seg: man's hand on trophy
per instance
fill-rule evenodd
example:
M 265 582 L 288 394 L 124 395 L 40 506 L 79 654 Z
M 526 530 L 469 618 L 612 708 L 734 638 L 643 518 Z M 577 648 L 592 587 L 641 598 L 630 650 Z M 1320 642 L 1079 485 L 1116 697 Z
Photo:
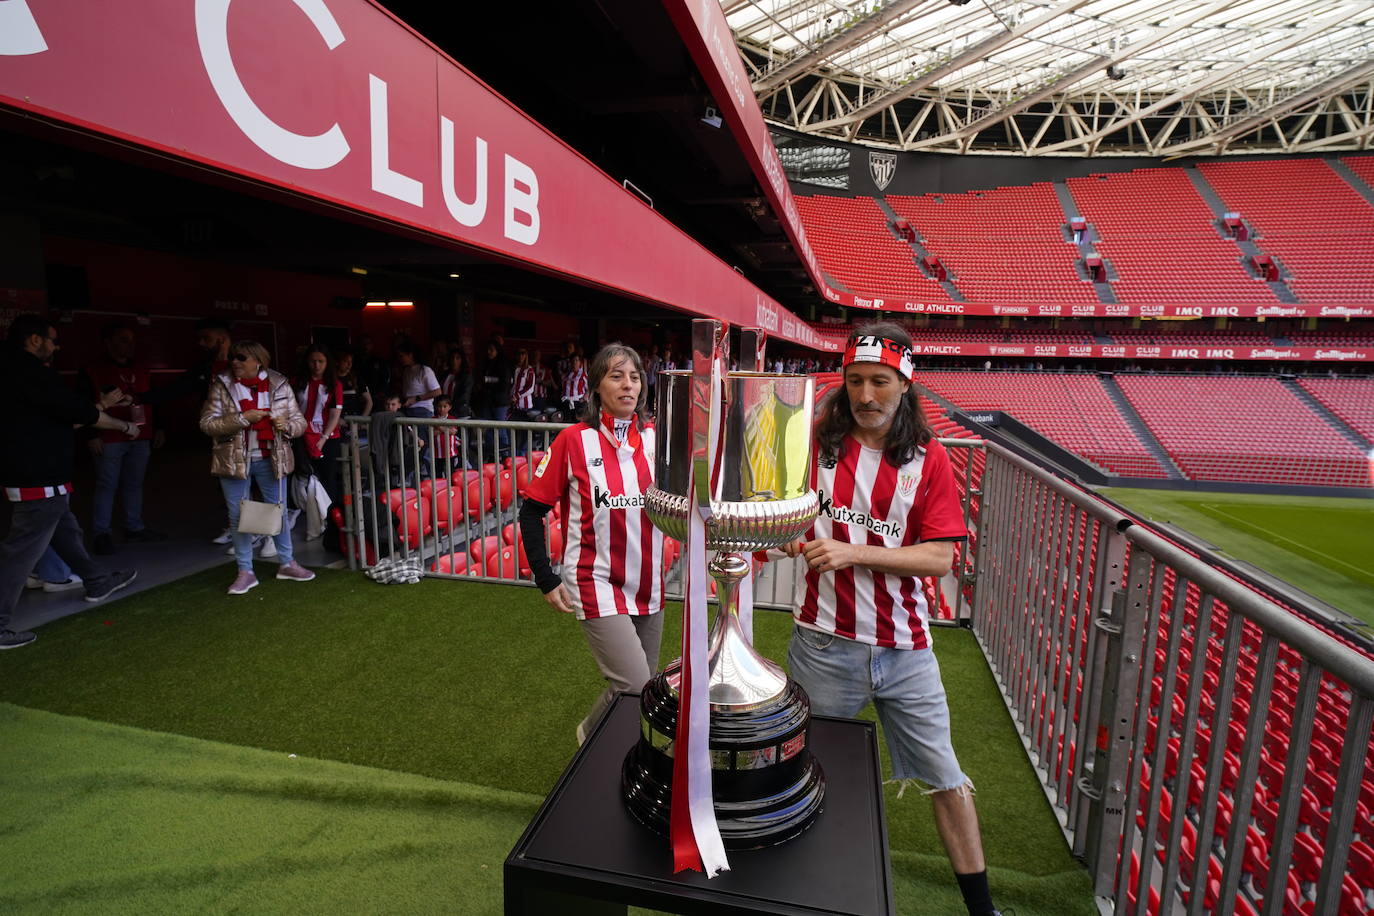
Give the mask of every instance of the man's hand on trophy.
M 810 568 L 819 572 L 832 572 L 853 566 L 855 553 L 854 545 L 829 538 L 821 538 L 804 543 L 802 550 L 802 554 Z
M 564 586 L 560 584 L 550 591 L 544 594 L 545 600 L 555 609 L 564 613 L 575 613 L 575 611 L 568 602 Z
M 801 541 L 798 541 L 786 544 L 779 548 L 788 558 L 795 558 L 801 555 L 805 546 L 805 542 Z

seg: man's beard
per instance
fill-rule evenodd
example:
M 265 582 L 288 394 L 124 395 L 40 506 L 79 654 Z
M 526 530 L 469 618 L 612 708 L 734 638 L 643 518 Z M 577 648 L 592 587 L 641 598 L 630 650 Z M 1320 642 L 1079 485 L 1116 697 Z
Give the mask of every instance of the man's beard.
M 880 429 L 888 425 L 895 416 L 897 408 L 896 403 L 886 410 L 878 403 L 857 405 L 851 410 L 856 424 L 867 430 Z M 862 408 L 869 408 L 872 412 L 866 411 Z

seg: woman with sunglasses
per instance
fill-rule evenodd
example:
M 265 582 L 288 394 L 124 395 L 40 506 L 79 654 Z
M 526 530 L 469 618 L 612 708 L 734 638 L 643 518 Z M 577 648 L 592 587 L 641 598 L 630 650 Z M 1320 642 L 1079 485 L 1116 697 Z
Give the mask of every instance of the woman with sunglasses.
M 284 376 L 270 369 L 267 349 L 253 340 L 240 340 L 233 344 L 229 371 L 214 377 L 200 417 L 200 429 L 213 438 L 212 474 L 219 477 L 227 506 L 239 573 L 227 593 L 241 596 L 258 584 L 252 565 L 253 534 L 238 532 L 241 500 L 249 498 L 252 482 L 256 482 L 264 503 L 284 502 L 284 481 L 294 468 L 294 456 L 289 440 L 303 435 L 307 425 L 290 384 Z M 284 525 L 274 539 L 281 565 L 275 578 L 290 581 L 309 581 L 316 576 L 294 561 L 290 530 Z

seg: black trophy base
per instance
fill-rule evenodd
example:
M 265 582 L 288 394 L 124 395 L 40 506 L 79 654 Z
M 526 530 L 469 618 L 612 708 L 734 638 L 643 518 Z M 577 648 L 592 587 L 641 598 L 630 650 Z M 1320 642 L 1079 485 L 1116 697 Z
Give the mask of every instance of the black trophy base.
M 824 807 L 824 772 L 811 753 L 809 700 L 802 688 L 789 678 L 783 694 L 758 708 L 741 711 L 712 707 L 709 740 L 715 814 L 726 850 L 757 849 L 781 844 L 799 835 L 814 823 Z M 626 757 L 622 769 L 622 795 L 631 814 L 650 829 L 666 838 L 669 829 L 674 740 L 679 703 L 667 680 L 672 666 L 645 684 L 640 703 L 640 737 Z

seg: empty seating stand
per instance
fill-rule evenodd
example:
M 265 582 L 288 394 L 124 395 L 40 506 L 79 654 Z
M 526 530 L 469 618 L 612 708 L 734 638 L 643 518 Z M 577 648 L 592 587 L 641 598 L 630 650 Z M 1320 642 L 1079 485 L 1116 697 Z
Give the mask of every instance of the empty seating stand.
M 949 302 L 951 298 L 938 281 L 924 275 L 914 259 L 916 254 L 909 244 L 894 237 L 887 225 L 887 217 L 873 199 L 864 197 L 836 197 L 817 195 L 795 199 L 811 246 L 827 273 L 855 294 L 880 297 L 899 296 L 927 302 Z
M 1098 299 L 1090 284 L 1077 273 L 1078 249 L 1064 237 L 1064 214 L 1051 184 L 1042 182 L 1023 187 L 1006 187 L 960 194 L 936 194 L 913 197 L 892 195 L 887 198 L 894 211 L 917 229 L 925 246 L 952 274 L 952 283 L 969 301 L 1096 303 Z
M 1166 474 L 1118 411 L 1096 375 L 1064 375 L 1052 373 L 983 372 L 945 372 L 922 370 L 917 381 L 962 408 L 1006 411 L 1041 434 L 1112 473 L 1120 476 L 1164 478 Z
M 1288 271 L 1285 281 L 1302 302 L 1344 302 L 1374 299 L 1374 259 L 1369 258 L 1374 246 L 1374 207 L 1322 159 L 1282 159 L 1261 161 L 1233 161 L 1199 164 L 1199 170 L 1229 208 L 1240 212 L 1255 230 L 1254 241 Z
M 1119 301 L 1126 303 L 1198 301 L 1240 303 L 1273 303 L 1278 300 L 1261 279 L 1249 273 L 1241 262 L 1242 253 L 1235 242 L 1221 238 L 1214 215 L 1181 168 L 1159 168 L 1067 179 L 1067 185 L 1082 214 L 1089 220 L 1099 237 L 1094 246 L 1118 274 L 1110 284 Z
M 1187 476 L 1203 480 L 1351 487 L 1370 486 L 1369 462 L 1363 450 L 1342 436 L 1276 379 L 1191 376 L 1117 376 L 1117 382 L 1144 422 Z
M 1334 414 L 1367 440 L 1374 441 L 1374 379 L 1301 379 L 1298 384 Z
M 1197 168 L 1235 217 L 1223 228 L 1182 167 L 1161 167 L 1067 179 L 1076 210 L 1096 230 L 1095 253 L 1106 260 L 1105 276 L 1118 302 L 1128 304 L 1274 305 L 1280 301 L 1263 277 L 1282 280 L 1301 303 L 1368 303 L 1374 300 L 1374 206 L 1322 159 L 1207 162 Z M 933 274 L 944 274 L 965 301 L 993 303 L 1094 303 L 1098 300 L 1052 184 L 1040 183 L 959 193 L 887 197 L 903 234 L 918 237 L 933 259 L 923 272 L 910 245 L 895 236 L 885 212 L 871 198 L 816 195 L 796 199 L 810 242 L 826 272 L 852 292 L 874 297 L 947 303 L 951 298 Z M 1343 162 L 1374 188 L 1374 157 L 1349 157 Z M 1242 250 L 1241 241 L 1248 236 L 1260 252 Z

